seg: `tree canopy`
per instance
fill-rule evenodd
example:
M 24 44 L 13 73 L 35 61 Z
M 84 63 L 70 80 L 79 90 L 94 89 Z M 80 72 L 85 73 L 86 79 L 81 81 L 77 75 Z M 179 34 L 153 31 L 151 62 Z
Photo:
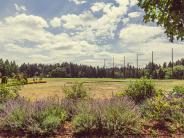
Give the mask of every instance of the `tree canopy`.
M 146 22 L 150 22 L 152 21 L 158 23 L 156 24 L 162 26 L 165 28 L 165 32 L 169 38 L 172 43 L 174 40 L 175 39 L 183 41 L 184 39 L 184 0 L 138 0 L 138 6 L 140 6 L 145 12 L 144 21 Z
M 60 78 L 60 77 L 65 78 L 118 78 L 136 78 L 145 77 L 157 79 L 171 78 L 178 79 L 184 79 L 184 58 L 181 59 L 174 62 L 173 75 L 172 72 L 172 62 L 166 63 L 165 61 L 163 65 L 162 65 L 150 62 L 145 67 L 141 68 L 137 68 L 128 64 L 126 67 L 113 67 L 115 68 L 109 67 L 110 68 L 106 67 L 107 68 L 97 66 L 97 67 L 90 66 L 86 65 L 80 65 L 72 63 L 62 62 L 64 63 L 48 64 L 29 64 L 23 63 L 23 64 L 19 66 L 14 62 L 16 61 L 11 61 L 0 59 L 0 78 L 4 76 L 11 77 L 15 75 L 22 74 L 26 76 L 31 78 L 37 76 L 41 77 Z

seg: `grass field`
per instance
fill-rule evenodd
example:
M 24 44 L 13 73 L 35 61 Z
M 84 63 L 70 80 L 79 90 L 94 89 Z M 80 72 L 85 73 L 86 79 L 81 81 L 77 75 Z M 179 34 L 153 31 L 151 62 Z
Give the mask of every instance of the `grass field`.
M 130 82 L 131 81 L 135 81 L 135 79 L 117 79 L 105 78 L 100 79 L 92 78 L 46 78 L 48 79 L 43 79 L 47 81 L 47 83 L 43 84 L 31 84 L 24 86 L 20 93 L 20 95 L 31 99 L 31 100 L 40 99 L 48 97 L 54 97 L 52 96 L 62 97 L 64 96 L 62 88 L 65 85 L 70 85 L 75 82 L 84 82 L 84 87 L 85 85 L 90 94 L 90 96 L 97 98 L 106 98 L 112 96 L 112 93 L 115 93 L 119 91 L 122 91 L 127 88 L 127 87 Z M 175 86 L 177 85 L 184 86 L 184 80 L 154 80 L 155 84 L 155 85 L 157 89 L 170 90 Z

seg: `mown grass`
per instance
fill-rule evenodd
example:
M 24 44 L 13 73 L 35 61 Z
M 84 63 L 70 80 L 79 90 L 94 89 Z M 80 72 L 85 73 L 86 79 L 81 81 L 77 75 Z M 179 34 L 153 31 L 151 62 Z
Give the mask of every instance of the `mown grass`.
M 70 85 L 76 82 L 84 82 L 84 86 L 86 86 L 89 90 L 91 96 L 97 98 L 107 98 L 112 96 L 112 93 L 115 93 L 119 91 L 125 90 L 130 83 L 131 81 L 135 81 L 137 79 L 122 79 L 102 78 L 46 78 L 42 80 L 44 80 L 48 82 L 44 84 L 36 84 L 28 85 L 24 86 L 21 92 L 20 91 L 20 95 L 30 99 L 40 99 L 48 97 L 56 96 L 59 97 L 63 97 L 64 95 L 62 88 L 65 85 Z M 154 81 L 156 88 L 157 89 L 161 89 L 169 91 L 170 90 L 175 86 L 177 85 L 180 86 L 184 86 L 184 80 L 154 80 Z M 33 79 L 28 79 L 31 80 Z

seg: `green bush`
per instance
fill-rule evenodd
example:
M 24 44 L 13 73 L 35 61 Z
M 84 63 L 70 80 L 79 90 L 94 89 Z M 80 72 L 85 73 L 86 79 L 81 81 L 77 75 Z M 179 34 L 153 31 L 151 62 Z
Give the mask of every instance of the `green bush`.
M 8 82 L 8 77 L 6 76 L 2 76 L 1 83 L 2 84 L 7 84 Z
M 77 83 L 77 82 L 71 86 L 64 86 L 63 91 L 64 89 L 65 97 L 68 99 L 74 99 L 72 100 L 85 99 L 88 95 L 88 94 L 84 86 L 83 87 L 83 83 Z
M 18 82 L 23 85 L 27 84 L 28 82 L 27 76 L 23 74 L 17 74 L 13 76 L 13 80 L 14 79 Z
M 155 97 L 151 99 L 147 100 L 143 106 L 142 114 L 147 118 L 156 120 L 157 121 L 163 123 L 161 122 L 165 122 L 165 120 L 170 120 L 171 115 L 171 111 L 174 110 L 175 107 L 171 106 L 170 105 L 169 101 L 163 96 L 159 96 Z
M 139 104 L 145 101 L 146 99 L 154 97 L 156 94 L 156 90 L 152 81 L 150 80 L 146 79 L 142 78 L 144 79 L 136 80 L 135 82 L 131 82 L 131 83 L 128 87 L 126 91 L 125 91 L 127 96 L 135 102 L 135 103 Z
M 164 128 L 171 132 L 175 132 L 178 130 L 183 131 L 184 133 L 184 112 L 182 111 L 184 108 L 184 102 L 183 98 L 177 98 L 169 96 L 168 97 L 166 96 L 160 95 L 146 101 L 142 107 L 142 115 L 147 119 L 153 122 L 154 121 L 156 125 L 162 128 Z
M 20 86 L 16 86 L 15 84 L 15 86 L 11 86 L 7 84 L 0 84 L 0 101 L 1 103 L 6 101 L 10 99 L 12 99 L 18 97 L 18 91 L 20 90 Z
M 184 87 L 182 86 L 175 86 L 172 91 L 173 94 L 184 94 Z

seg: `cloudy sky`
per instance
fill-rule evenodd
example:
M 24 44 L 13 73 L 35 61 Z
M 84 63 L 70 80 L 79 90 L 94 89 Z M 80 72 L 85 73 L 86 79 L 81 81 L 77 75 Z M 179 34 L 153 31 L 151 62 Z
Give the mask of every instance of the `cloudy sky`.
M 103 66 L 103 60 L 106 59 L 109 67 L 112 63 L 112 58 L 114 55 L 116 67 L 122 65 L 124 56 L 126 56 L 127 62 L 135 65 L 136 57 L 137 52 L 142 54 L 139 58 L 141 67 L 151 60 L 151 51 L 154 51 L 154 58 L 155 62 L 161 63 L 164 61 L 170 61 L 171 57 L 171 48 L 174 48 L 174 54 L 175 60 L 184 57 L 184 43 L 180 42 L 170 43 L 164 33 L 163 28 L 157 26 L 153 23 L 145 24 L 142 22 L 144 13 L 141 9 L 137 7 L 137 0 L 0 0 L 0 58 L 14 60 L 19 63 L 27 62 L 34 63 L 34 62 L 41 63 L 53 63 L 66 61 L 70 62 Z

